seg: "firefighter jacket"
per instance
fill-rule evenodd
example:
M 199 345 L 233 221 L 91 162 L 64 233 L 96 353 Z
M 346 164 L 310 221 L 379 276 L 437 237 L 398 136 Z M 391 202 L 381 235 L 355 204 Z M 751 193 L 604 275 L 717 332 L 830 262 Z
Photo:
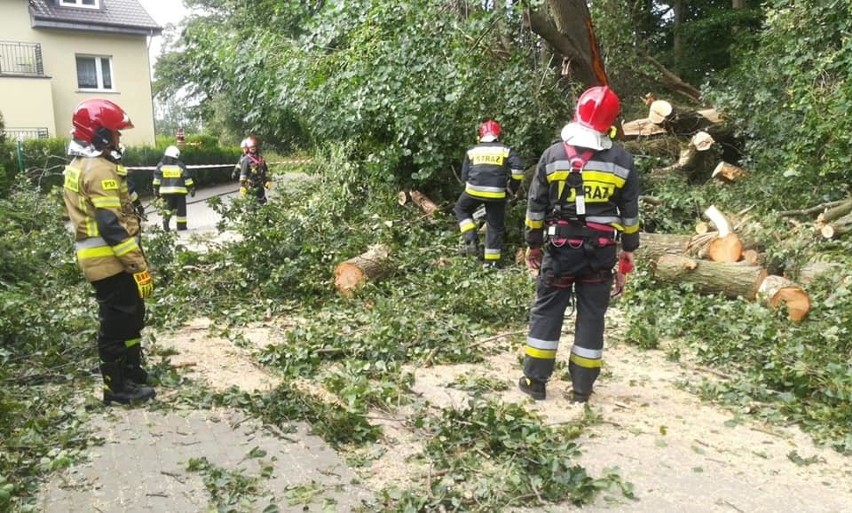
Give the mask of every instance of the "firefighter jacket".
M 76 258 L 87 280 L 93 282 L 113 276 L 122 272 L 135 273 L 147 270 L 147 263 L 139 243 L 140 225 L 129 193 L 125 174 L 120 174 L 118 165 L 102 156 L 95 157 L 77 156 L 65 167 L 63 193 L 64 201 L 74 234 Z
M 248 154 L 241 160 L 240 185 L 246 188 L 258 188 L 265 187 L 270 181 L 268 168 L 265 160 L 260 154 Z
M 178 160 L 170 157 L 164 157 L 162 161 L 157 164 L 152 183 L 156 195 L 185 195 L 192 191 L 195 187 L 194 180 L 184 164 Z
M 472 197 L 484 200 L 502 200 L 506 198 L 507 187 L 514 194 L 520 187 L 523 177 L 524 164 L 519 155 L 507 146 L 497 141 L 479 143 L 466 152 L 462 168 L 462 179 L 465 183 L 465 192 Z
M 586 210 L 584 218 L 578 217 L 575 200 L 577 191 L 566 184 L 572 169 L 563 141 L 558 141 L 545 150 L 537 166 L 529 191 L 525 235 L 527 245 L 533 249 L 543 246 L 546 225 L 554 224 L 558 221 L 569 221 L 573 224 L 593 223 L 610 226 L 621 233 L 623 251 L 633 251 L 639 247 L 639 177 L 635 168 L 632 155 L 619 146 L 594 152 L 584 166 L 581 173 Z M 577 148 L 578 153 L 585 150 Z

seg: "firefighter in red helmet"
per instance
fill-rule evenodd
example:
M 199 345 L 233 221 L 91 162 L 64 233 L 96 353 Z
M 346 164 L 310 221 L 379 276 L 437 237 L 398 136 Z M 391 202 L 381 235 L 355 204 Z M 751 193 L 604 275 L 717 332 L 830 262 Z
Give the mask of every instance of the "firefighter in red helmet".
M 565 310 L 574 297 L 576 308 L 574 339 L 569 360 L 569 368 L 572 384 L 569 400 L 580 404 L 588 401 L 601 368 L 603 349 L 604 317 L 608 308 L 613 287 L 613 269 L 619 259 L 624 269 L 633 265 L 633 251 L 639 247 L 639 178 L 631 154 L 613 143 L 607 134 L 620 112 L 620 100 L 608 86 L 587 89 L 578 100 L 573 121 L 563 128 L 561 140 L 549 147 L 541 157 L 530 187 L 526 217 L 527 266 L 539 270 L 536 298 L 531 308 L 529 329 L 525 350 L 524 374 L 519 381 L 519 389 L 538 401 L 546 398 L 546 383 L 553 373 Z
M 517 153 L 499 140 L 502 130 L 500 125 L 494 120 L 487 120 L 479 126 L 479 143 L 466 151 L 462 167 L 462 179 L 465 183 L 465 189 L 456 202 L 454 210 L 464 241 L 461 251 L 462 255 L 479 256 L 479 240 L 474 219 L 474 213 L 481 205 L 485 205 L 487 231 L 483 258 L 485 267 L 496 267 L 500 262 L 505 228 L 505 216 L 507 200 L 507 193 L 514 195 L 520 187 L 523 177 L 524 164 Z
M 260 142 L 258 138 L 254 136 L 249 136 L 244 142 L 245 154 L 240 163 L 240 194 L 244 196 L 250 193 L 261 204 L 267 203 L 266 190 L 270 189 L 272 184 L 267 164 L 260 151 Z
M 103 381 L 103 401 L 107 404 L 112 402 L 127 403 L 149 400 L 155 396 L 155 391 L 145 384 L 149 376 L 142 366 L 141 332 L 144 326 L 145 312 L 144 299 L 153 294 L 153 283 L 139 239 L 140 227 L 126 181 L 126 171 L 118 164 L 121 130 L 133 128 L 131 120 L 121 107 L 105 99 L 90 99 L 78 105 L 72 116 L 73 130 L 68 152 L 72 159 L 65 169 L 63 192 L 66 209 L 73 227 L 77 262 L 87 280 L 93 285 L 99 307 L 100 328 L 98 334 L 98 350 Z

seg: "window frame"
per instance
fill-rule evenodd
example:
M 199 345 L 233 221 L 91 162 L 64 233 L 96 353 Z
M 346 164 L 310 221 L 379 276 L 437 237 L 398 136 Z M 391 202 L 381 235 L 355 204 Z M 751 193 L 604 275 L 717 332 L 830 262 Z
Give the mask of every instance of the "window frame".
M 75 67 L 77 82 L 77 89 L 80 91 L 89 91 L 112 92 L 116 91 L 113 61 L 113 57 L 108 55 L 80 54 L 75 54 Z M 93 88 L 89 87 L 83 87 L 80 82 L 80 74 L 79 63 L 80 59 L 84 59 L 93 60 L 95 64 L 95 70 L 97 86 Z M 104 87 L 103 61 L 105 60 L 108 62 L 109 68 L 108 72 L 110 81 L 110 88 Z
M 100 0 L 93 0 L 93 5 L 86 5 L 82 3 L 85 0 L 56 0 L 59 7 L 81 8 L 88 9 L 100 9 Z

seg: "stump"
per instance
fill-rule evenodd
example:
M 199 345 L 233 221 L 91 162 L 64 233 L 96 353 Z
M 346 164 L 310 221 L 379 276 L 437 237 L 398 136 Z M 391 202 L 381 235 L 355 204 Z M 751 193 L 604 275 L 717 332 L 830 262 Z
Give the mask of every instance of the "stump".
M 799 322 L 807 316 L 811 307 L 809 296 L 800 286 L 785 278 L 780 276 L 770 275 L 765 278 L 761 284 L 758 291 L 758 297 L 764 302 L 774 309 L 776 309 L 782 306 L 786 307 L 788 318 L 793 322 Z
M 726 263 L 695 260 L 687 257 L 674 255 L 663 255 L 656 261 L 655 270 L 655 278 L 668 283 L 692 283 L 697 291 L 707 294 L 716 294 L 721 293 L 730 298 L 742 297 L 749 300 L 756 300 L 758 288 L 767 275 L 767 271 L 761 267 Z
M 383 245 L 376 245 L 369 248 L 365 253 L 349 259 L 337 265 L 334 272 L 335 278 L 335 288 L 344 296 L 351 297 L 358 288 L 368 281 L 372 281 L 378 279 L 386 273 L 389 256 L 389 249 Z

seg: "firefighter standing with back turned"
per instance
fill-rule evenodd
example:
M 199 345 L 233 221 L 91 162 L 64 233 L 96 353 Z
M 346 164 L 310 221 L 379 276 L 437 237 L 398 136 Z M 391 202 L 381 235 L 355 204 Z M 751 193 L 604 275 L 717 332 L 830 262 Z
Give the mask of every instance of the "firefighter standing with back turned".
M 165 151 L 162 160 L 157 164 L 152 183 L 156 198 L 162 197 L 165 203 L 165 207 L 162 219 L 162 225 L 165 232 L 170 230 L 170 218 L 176 214 L 176 226 L 178 231 L 187 230 L 187 193 L 194 198 L 196 191 L 194 180 L 183 162 L 179 161 L 180 151 L 176 146 L 168 146 Z
M 465 183 L 465 189 L 457 200 L 454 210 L 465 243 L 460 251 L 463 255 L 479 256 L 479 240 L 473 215 L 480 205 L 485 205 L 487 230 L 484 253 L 485 267 L 490 268 L 496 267 L 500 261 L 505 229 L 505 216 L 507 200 L 507 190 L 514 195 L 520 187 L 523 176 L 524 162 L 512 149 L 500 142 L 501 128 L 495 120 L 487 120 L 479 126 L 479 144 L 466 151 L 462 168 L 462 179 Z
M 73 158 L 65 169 L 63 193 L 65 205 L 74 230 L 76 258 L 87 280 L 92 283 L 99 307 L 98 351 L 103 382 L 103 401 L 107 404 L 112 402 L 127 403 L 149 400 L 155 396 L 155 390 L 145 385 L 149 376 L 142 366 L 141 332 L 144 326 L 145 312 L 144 299 L 152 295 L 154 286 L 139 240 L 140 227 L 127 186 L 125 175 L 119 173 L 114 151 L 119 148 L 121 130 L 134 127 L 128 116 L 118 105 L 107 100 L 91 98 L 78 105 L 72 116 L 73 130 L 68 152 Z
M 576 294 L 576 313 L 574 342 L 569 359 L 572 388 L 569 400 L 576 403 L 588 402 L 601 368 L 603 349 L 604 317 L 609 305 L 613 281 L 613 269 L 618 258 L 623 269 L 632 267 L 634 260 L 633 251 L 639 247 L 639 178 L 631 155 L 620 147 L 614 146 L 607 134 L 620 111 L 620 100 L 608 86 L 588 88 L 579 98 L 573 120 L 562 130 L 562 140 L 549 147 L 540 158 L 529 192 L 526 218 L 527 266 L 539 270 L 536 298 L 530 313 L 530 323 L 525 352 L 524 375 L 519 381 L 519 389 L 536 400 L 546 399 L 546 383 L 553 373 L 556 353 L 559 345 L 564 313 L 572 298 L 572 292 Z M 619 258 L 617 241 L 621 239 L 621 254 Z

